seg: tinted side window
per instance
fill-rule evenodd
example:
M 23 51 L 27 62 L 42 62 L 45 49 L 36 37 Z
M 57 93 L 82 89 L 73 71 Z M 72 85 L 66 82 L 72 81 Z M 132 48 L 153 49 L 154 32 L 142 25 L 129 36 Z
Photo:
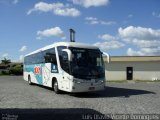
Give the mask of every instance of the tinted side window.
M 24 58 L 24 64 L 33 64 L 48 63 L 52 63 L 57 64 L 55 52 L 55 48 L 53 48 L 45 51 L 30 55 Z
M 56 65 L 57 65 L 56 55 L 55 50 L 55 48 L 50 49 L 43 52 L 45 63 L 52 63 Z
M 33 60 L 32 62 L 32 56 L 34 55 L 31 55 L 24 58 L 24 64 L 32 64 Z
M 28 57 L 24 57 L 24 64 L 28 64 Z
M 68 73 L 69 73 L 69 67 L 68 54 L 65 52 L 61 50 L 68 48 L 65 46 L 60 46 L 58 47 L 57 48 L 59 57 L 61 68 Z
M 41 52 L 34 54 L 30 56 L 29 55 L 29 60 L 28 60 L 30 64 L 37 64 L 44 63 L 44 60 L 43 53 Z

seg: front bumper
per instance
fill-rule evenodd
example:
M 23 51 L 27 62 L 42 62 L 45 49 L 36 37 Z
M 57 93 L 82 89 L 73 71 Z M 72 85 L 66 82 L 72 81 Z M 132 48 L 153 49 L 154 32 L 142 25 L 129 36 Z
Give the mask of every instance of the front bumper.
M 104 82 L 92 83 L 93 82 L 85 83 L 81 82 L 77 83 L 79 82 L 75 83 L 76 82 L 72 83 L 71 88 L 69 92 L 85 92 L 98 91 L 106 89 L 105 88 L 105 83 Z

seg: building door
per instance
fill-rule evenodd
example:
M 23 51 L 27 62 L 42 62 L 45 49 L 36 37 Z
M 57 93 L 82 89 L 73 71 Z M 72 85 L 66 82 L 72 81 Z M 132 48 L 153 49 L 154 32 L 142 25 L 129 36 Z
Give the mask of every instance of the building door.
M 126 70 L 126 74 L 127 80 L 132 80 L 133 78 L 133 67 L 127 67 Z

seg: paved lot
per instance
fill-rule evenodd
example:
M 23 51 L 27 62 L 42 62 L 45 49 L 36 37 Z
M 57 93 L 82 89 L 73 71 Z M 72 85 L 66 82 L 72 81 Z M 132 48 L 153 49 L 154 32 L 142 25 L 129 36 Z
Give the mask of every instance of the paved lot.
M 73 94 L 63 93 L 59 95 L 55 94 L 52 90 L 41 86 L 35 85 L 30 86 L 28 83 L 23 80 L 22 76 L 1 76 L 0 79 L 0 108 L 11 108 L 9 109 L 16 108 L 20 108 L 21 111 L 28 109 L 32 110 L 32 112 L 36 111 L 37 109 L 46 111 L 48 110 L 53 111 L 58 109 L 60 113 L 61 112 L 71 112 L 73 113 L 79 111 L 84 111 L 84 113 L 86 113 L 85 111 L 93 111 L 104 114 L 108 114 L 110 113 L 115 114 L 119 113 L 126 114 L 132 113 L 145 114 L 150 114 L 154 113 L 155 114 L 159 114 L 160 112 L 160 84 L 159 82 L 155 83 L 107 83 L 105 91 L 101 92 L 90 93 L 82 94 Z

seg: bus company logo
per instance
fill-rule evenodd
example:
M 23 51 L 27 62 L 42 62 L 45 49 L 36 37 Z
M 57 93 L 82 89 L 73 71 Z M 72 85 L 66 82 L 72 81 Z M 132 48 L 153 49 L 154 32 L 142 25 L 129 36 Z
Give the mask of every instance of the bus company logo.
M 34 69 L 34 73 L 37 74 L 41 74 L 41 70 L 40 66 L 35 66 Z

